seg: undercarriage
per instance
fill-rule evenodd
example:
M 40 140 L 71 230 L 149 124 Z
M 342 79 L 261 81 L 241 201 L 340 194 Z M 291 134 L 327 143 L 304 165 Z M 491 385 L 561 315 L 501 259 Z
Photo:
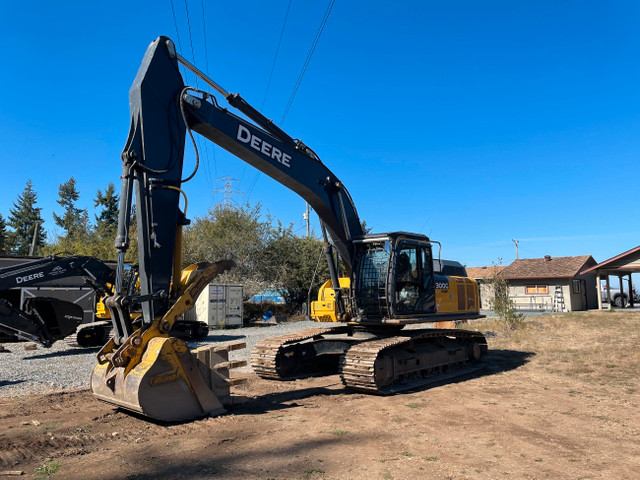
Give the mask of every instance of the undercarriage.
M 372 332 L 361 327 L 341 326 L 332 328 L 313 328 L 282 336 L 267 338 L 257 343 L 252 352 L 251 364 L 256 374 L 265 379 L 285 380 L 309 376 L 340 374 L 343 384 L 349 389 L 374 394 L 391 394 L 468 373 L 481 367 L 481 356 L 487 352 L 486 339 L 481 333 L 467 330 L 451 329 L 419 329 L 402 331 L 398 328 L 385 333 L 379 330 Z

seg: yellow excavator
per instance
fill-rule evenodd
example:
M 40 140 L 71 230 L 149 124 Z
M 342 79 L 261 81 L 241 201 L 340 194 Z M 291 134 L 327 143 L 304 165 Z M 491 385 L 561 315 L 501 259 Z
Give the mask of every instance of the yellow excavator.
M 218 272 L 230 266 L 226 260 L 206 267 L 180 292 L 179 279 L 182 227 L 187 225 L 183 186 L 197 172 L 198 154 L 192 132 L 200 134 L 303 197 L 319 215 L 332 285 L 338 285 L 336 251 L 345 267 L 350 283 L 335 291 L 336 316 L 344 325 L 308 329 L 289 335 L 264 339 L 256 344 L 251 356 L 251 366 L 260 377 L 279 380 L 308 375 L 339 373 L 345 388 L 374 394 L 390 394 L 477 369 L 488 345 L 480 332 L 457 329 L 403 328 L 407 325 L 478 318 L 475 283 L 438 277 L 433 265 L 432 242 L 426 235 L 401 232 L 366 234 L 347 188 L 307 145 L 284 132 L 237 94 L 229 93 L 177 53 L 172 40 L 160 36 L 149 46 L 130 92 L 131 128 L 122 155 L 122 187 L 116 246 L 118 255 L 113 294 L 105 299 L 115 333 L 98 354 L 98 363 L 92 372 L 91 389 L 98 399 L 163 421 L 176 421 L 223 412 L 224 400 L 216 390 L 218 370 L 233 367 L 231 360 L 216 364 L 217 350 L 192 352 L 184 341 L 168 335 L 176 321 L 192 306 L 198 295 Z M 135 197 L 140 291 L 133 294 L 124 287 L 124 262 Z M 185 86 L 178 64 L 193 72 L 216 93 Z M 196 166 L 191 172 L 183 173 L 184 145 L 189 137 L 196 151 Z M 437 292 L 446 292 L 459 308 L 446 312 Z M 133 323 L 132 306 L 139 306 L 141 316 Z M 222 97 L 238 114 L 218 104 Z M 184 210 L 179 207 L 181 194 L 184 198 Z

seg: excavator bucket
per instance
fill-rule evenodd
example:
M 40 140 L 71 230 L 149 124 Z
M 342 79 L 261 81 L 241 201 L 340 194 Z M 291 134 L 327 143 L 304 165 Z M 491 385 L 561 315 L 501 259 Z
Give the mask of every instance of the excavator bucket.
M 227 259 L 207 266 L 187 285 L 184 291 L 164 316 L 158 318 L 146 329 L 135 330 L 119 347 L 112 338 L 98 353 L 98 363 L 94 368 L 91 379 L 91 389 L 98 399 L 161 421 L 182 421 L 207 415 L 213 416 L 226 412 L 214 389 L 218 386 L 213 384 L 211 370 L 223 367 L 214 363 L 205 364 L 192 352 L 184 341 L 167 335 L 175 321 L 195 304 L 195 300 L 212 278 L 221 271 L 228 270 L 233 263 Z M 227 395 L 230 382 L 223 382 Z
M 184 341 L 176 338 L 156 337 L 150 340 L 140 362 L 126 376 L 124 366 L 109 370 L 110 363 L 97 364 L 92 373 L 91 382 L 92 391 L 100 400 L 144 415 L 160 421 L 182 421 L 207 415 L 214 416 L 225 412 L 224 406 L 204 381 L 199 371 L 196 359 Z

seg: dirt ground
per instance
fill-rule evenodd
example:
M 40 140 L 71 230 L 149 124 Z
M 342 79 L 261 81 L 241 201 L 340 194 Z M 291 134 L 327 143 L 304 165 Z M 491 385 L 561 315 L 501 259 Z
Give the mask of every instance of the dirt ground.
M 245 403 L 233 407 L 227 415 L 175 425 L 160 425 L 100 403 L 87 391 L 0 400 L 0 471 L 23 471 L 26 478 L 81 479 L 339 479 L 541 479 L 640 479 L 640 328 L 640 313 L 592 312 L 531 318 L 518 331 L 506 331 L 496 322 L 484 322 L 473 326 L 488 333 L 490 350 L 483 371 L 445 384 L 385 398 L 345 392 L 337 375 L 282 383 L 262 380 L 249 373 L 248 385 L 235 391 L 249 398 Z

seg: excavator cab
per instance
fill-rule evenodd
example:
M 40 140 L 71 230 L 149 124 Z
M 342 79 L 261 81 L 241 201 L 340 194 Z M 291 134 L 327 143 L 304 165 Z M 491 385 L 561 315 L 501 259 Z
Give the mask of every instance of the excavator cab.
M 433 314 L 436 310 L 433 262 L 431 243 L 426 236 L 399 232 L 384 234 L 370 235 L 359 241 L 355 241 L 356 255 L 353 286 L 352 311 L 357 320 L 369 320 L 389 318 L 406 315 L 410 316 Z

